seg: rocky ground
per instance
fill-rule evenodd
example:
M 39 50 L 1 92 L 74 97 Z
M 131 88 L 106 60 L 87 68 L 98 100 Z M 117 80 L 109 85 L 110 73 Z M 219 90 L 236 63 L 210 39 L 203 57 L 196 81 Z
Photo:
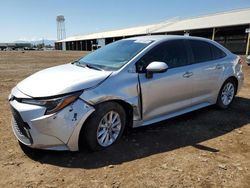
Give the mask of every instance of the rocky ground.
M 93 153 L 87 151 L 77 152 L 62 152 L 40 151 L 33 152 L 28 150 L 22 150 L 19 145 L 11 130 L 10 121 L 11 115 L 8 104 L 7 98 L 10 91 L 20 80 L 41 69 L 68 62 L 82 56 L 85 52 L 53 52 L 0 52 L 0 170 L 0 187 L 242 187 L 250 188 L 250 67 L 244 65 L 245 79 L 245 84 L 230 109 L 224 111 L 211 107 L 200 110 L 147 127 L 127 130 L 119 143 L 104 151 Z

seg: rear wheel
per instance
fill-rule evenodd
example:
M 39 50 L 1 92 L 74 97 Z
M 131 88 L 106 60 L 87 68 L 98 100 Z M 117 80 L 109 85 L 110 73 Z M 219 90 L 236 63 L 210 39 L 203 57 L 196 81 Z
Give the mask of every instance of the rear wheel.
M 220 91 L 217 99 L 217 103 L 216 104 L 219 108 L 224 109 L 228 108 L 231 104 L 232 103 L 236 93 L 236 85 L 234 80 L 230 79 L 226 81 L 225 82 L 222 87 Z
M 96 110 L 91 116 L 84 126 L 84 132 L 83 134 L 85 142 L 89 149 L 93 150 L 91 151 L 96 151 L 104 149 L 112 145 L 118 141 L 122 135 L 123 131 L 125 127 L 126 119 L 126 114 L 122 106 L 121 107 L 118 103 L 112 102 L 107 102 L 105 103 L 99 104 L 96 108 Z

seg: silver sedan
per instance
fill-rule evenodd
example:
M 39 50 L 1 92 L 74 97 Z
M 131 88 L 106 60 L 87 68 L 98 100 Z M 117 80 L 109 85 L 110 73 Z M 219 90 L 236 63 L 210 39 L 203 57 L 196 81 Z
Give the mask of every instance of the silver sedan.
M 22 81 L 12 89 L 9 99 L 13 116 L 12 121 L 12 126 L 14 134 L 21 143 L 33 148 L 53 150 L 66 150 L 77 151 L 82 142 L 91 149 L 95 151 L 109 147 L 119 140 L 126 126 L 136 127 L 148 125 L 214 104 L 223 109 L 228 108 L 242 85 L 244 78 L 242 70 L 242 59 L 217 43 L 207 39 L 183 36 L 147 36 L 126 39 L 115 42 L 71 63 L 46 69 L 36 73 Z

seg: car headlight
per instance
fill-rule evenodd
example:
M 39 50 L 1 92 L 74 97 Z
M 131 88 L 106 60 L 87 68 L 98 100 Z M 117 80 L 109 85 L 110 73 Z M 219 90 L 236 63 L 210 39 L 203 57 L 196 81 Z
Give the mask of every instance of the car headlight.
M 34 105 L 42 106 L 46 107 L 46 115 L 54 113 L 59 111 L 65 107 L 72 103 L 80 96 L 82 92 L 77 92 L 77 93 L 66 95 L 65 96 L 48 99 L 21 99 L 21 102 L 24 103 Z

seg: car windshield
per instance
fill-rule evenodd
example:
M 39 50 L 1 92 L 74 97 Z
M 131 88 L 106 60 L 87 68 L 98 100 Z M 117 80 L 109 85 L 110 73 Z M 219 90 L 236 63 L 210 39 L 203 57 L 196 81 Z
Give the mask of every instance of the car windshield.
M 121 40 L 116 42 L 115 42 L 108 45 L 93 52 L 78 60 L 78 64 L 92 68 L 107 70 L 117 70 L 127 63 L 135 56 L 151 43 L 152 43 L 152 41 L 130 40 Z

